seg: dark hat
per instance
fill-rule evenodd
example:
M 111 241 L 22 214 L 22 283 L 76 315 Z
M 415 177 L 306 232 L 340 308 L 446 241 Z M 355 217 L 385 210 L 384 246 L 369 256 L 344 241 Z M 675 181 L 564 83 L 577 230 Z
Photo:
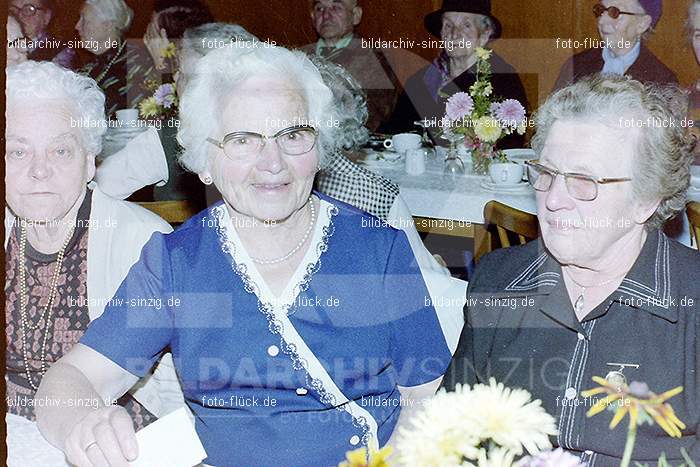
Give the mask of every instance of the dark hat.
M 651 27 L 656 27 L 662 13 L 662 0 L 639 0 L 640 4 L 646 13 L 647 15 L 651 16 L 652 20 Z
M 479 14 L 488 17 L 492 20 L 494 27 L 492 38 L 500 37 L 502 27 L 500 22 L 496 17 L 491 14 L 491 0 L 443 0 L 442 8 L 425 16 L 424 21 L 424 25 L 429 32 L 439 38 L 442 26 L 442 15 L 446 12 L 459 12 Z

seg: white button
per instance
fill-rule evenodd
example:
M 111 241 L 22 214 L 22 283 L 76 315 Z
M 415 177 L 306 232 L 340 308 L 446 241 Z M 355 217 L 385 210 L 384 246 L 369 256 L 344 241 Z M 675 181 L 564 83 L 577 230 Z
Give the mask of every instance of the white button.
M 351 445 L 355 446 L 355 445 L 359 444 L 360 440 L 359 436 L 355 435 L 353 435 L 350 439 L 349 441 Z
M 309 391 L 305 388 L 301 387 L 296 389 L 296 394 L 300 396 L 303 396 L 307 394 L 308 392 Z
M 571 387 L 569 388 L 567 388 L 565 392 L 565 398 L 570 400 L 576 398 L 577 394 L 577 392 L 575 388 Z
M 582 333 L 578 333 L 577 336 L 579 340 L 584 340 L 585 338 L 585 337 Z
M 584 453 L 589 456 L 593 454 L 593 451 L 589 450 L 585 450 Z
M 278 355 L 279 353 L 279 349 L 276 345 L 272 345 L 268 347 L 267 352 L 271 357 L 274 357 Z

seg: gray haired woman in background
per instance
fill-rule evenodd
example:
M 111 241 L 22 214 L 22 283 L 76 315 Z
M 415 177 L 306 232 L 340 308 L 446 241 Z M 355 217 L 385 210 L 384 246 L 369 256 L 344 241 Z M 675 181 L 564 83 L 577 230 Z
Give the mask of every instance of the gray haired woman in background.
M 95 80 L 106 96 L 106 115 L 109 119 L 116 110 L 135 106 L 147 95 L 147 90 L 143 87 L 145 79 L 152 76 L 153 71 L 151 59 L 144 48 L 127 43 L 126 34 L 132 24 L 133 10 L 122 0 L 86 0 L 81 9 L 80 18 L 75 27 L 81 38 L 80 45 L 94 55 L 93 59 L 82 67 L 79 71 Z

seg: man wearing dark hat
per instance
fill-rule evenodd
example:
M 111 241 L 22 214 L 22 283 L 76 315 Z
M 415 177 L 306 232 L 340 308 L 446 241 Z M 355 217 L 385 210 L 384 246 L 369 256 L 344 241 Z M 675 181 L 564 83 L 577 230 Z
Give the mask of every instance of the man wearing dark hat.
M 355 29 L 361 22 L 363 11 L 358 0 L 309 0 L 310 14 L 314 28 L 319 37 L 318 41 L 301 49 L 308 54 L 322 57 L 345 68 L 361 85 L 367 96 L 369 115 L 366 127 L 372 132 L 389 117 L 396 101 L 397 91 L 400 85 L 383 51 L 377 48 L 367 47 L 362 39 L 355 33 Z
M 462 91 L 467 92 L 476 80 L 476 48 L 485 47 L 489 41 L 501 35 L 501 25 L 498 19 L 491 14 L 491 0 L 444 0 L 442 8 L 426 16 L 424 22 L 426 29 L 432 34 L 442 39 L 443 49 L 432 63 L 419 71 L 407 81 L 391 119 L 383 129 L 392 133 L 415 130 L 414 121 L 426 119 L 439 122 L 444 114 L 447 97 Z M 518 75 L 511 66 L 494 53 L 491 57 L 493 93 L 496 97 L 518 99 L 527 109 L 527 100 L 523 86 Z M 523 143 L 522 137 L 515 134 L 503 139 L 501 147 L 520 147 Z
M 599 72 L 629 76 L 641 82 L 670 83 L 678 83 L 677 76 L 665 65 L 644 45 L 644 41 L 651 33 L 660 19 L 662 11 L 662 0 L 604 0 L 593 5 L 593 13 L 597 20 L 597 25 L 601 40 L 598 45 L 573 56 L 564 64 L 554 88 L 559 89 L 587 75 Z

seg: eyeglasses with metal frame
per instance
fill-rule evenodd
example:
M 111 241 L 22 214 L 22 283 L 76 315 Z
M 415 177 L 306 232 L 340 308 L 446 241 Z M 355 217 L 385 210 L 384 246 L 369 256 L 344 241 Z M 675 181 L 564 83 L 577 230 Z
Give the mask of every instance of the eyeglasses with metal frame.
M 551 188 L 556 177 L 560 175 L 564 177 L 567 190 L 570 195 L 574 198 L 581 201 L 592 201 L 596 199 L 599 193 L 599 185 L 632 181 L 632 178 L 624 177 L 613 178 L 597 177 L 587 174 L 572 172 L 561 172 L 555 169 L 550 168 L 541 164 L 539 160 L 526 161 L 528 180 L 530 184 L 536 191 L 543 192 L 548 192 Z
M 260 154 L 265 145 L 267 140 L 275 140 L 278 147 L 285 155 L 296 156 L 306 154 L 315 147 L 318 136 L 318 130 L 308 125 L 295 125 L 281 130 L 270 137 L 256 132 L 240 131 L 229 133 L 220 141 L 213 138 L 207 138 L 206 141 L 220 148 L 229 159 L 236 160 L 247 160 Z

